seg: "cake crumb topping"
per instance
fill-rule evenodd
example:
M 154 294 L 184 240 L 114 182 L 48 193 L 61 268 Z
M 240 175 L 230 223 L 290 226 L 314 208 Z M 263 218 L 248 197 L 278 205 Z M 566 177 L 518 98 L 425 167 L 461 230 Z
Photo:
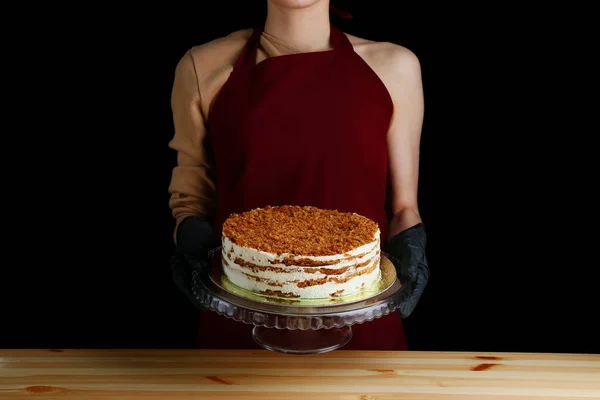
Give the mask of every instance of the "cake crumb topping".
M 240 246 L 251 248 L 280 255 L 286 253 L 296 256 L 322 256 L 343 254 L 376 240 L 375 235 L 379 227 L 374 221 L 354 213 L 340 212 L 336 210 L 327 210 L 309 206 L 270 206 L 232 215 L 225 222 L 223 226 L 223 233 L 234 243 Z

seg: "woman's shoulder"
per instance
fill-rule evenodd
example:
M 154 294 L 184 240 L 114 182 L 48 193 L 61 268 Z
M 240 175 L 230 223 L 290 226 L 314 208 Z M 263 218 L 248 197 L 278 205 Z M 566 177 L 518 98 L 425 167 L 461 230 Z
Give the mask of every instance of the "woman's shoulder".
M 346 34 L 355 51 L 371 68 L 380 78 L 393 96 L 395 91 L 399 89 L 403 86 L 412 82 L 421 80 L 421 67 L 419 58 L 413 51 L 406 47 L 395 43 L 380 41 L 374 41 Z
M 210 92 L 215 92 L 233 69 L 233 67 L 243 48 L 252 34 L 253 29 L 248 29 L 233 32 L 225 36 L 217 38 L 202 44 L 191 47 L 184 53 L 178 62 L 176 68 L 176 74 L 189 79 L 195 79 L 204 96 L 210 96 Z
M 395 69 L 414 68 L 414 66 L 419 64 L 419 60 L 416 54 L 408 48 L 398 44 L 382 41 L 374 41 L 352 35 L 346 34 L 354 48 L 355 52 L 368 62 L 379 66 L 387 66 Z
M 213 60 L 218 63 L 229 62 L 233 62 L 242 50 L 252 34 L 253 30 L 251 29 L 245 29 L 233 32 L 225 36 L 219 37 L 202 44 L 190 48 L 187 53 L 191 55 L 193 59 L 205 63 Z
M 197 87 L 201 98 L 204 114 L 208 115 L 211 105 L 220 89 L 234 68 L 235 63 L 253 31 L 252 28 L 233 32 L 223 37 L 217 38 L 205 43 L 191 47 L 183 54 L 176 66 L 175 73 L 175 81 L 183 82 L 180 84 L 192 87 Z

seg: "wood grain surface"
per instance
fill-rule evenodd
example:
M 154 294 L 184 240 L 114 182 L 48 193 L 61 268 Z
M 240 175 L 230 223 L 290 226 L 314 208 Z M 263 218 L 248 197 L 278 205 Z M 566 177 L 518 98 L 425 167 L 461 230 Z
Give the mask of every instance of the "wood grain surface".
M 600 399 L 600 355 L 555 354 L 417 352 L 336 351 L 322 355 L 300 356 L 283 355 L 265 351 L 221 350 L 53 350 L 0 350 L 0 398 L 13 399 L 133 399 L 184 399 L 297 400 L 304 399 L 375 400 L 408 399 L 421 400 L 524 399 Z

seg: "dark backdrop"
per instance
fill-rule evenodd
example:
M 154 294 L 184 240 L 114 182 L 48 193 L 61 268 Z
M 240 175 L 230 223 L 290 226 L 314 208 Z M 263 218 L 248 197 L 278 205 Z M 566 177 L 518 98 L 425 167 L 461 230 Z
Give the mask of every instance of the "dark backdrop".
M 29 176 L 35 181 L 35 191 L 27 179 L 22 187 L 13 188 L 14 217 L 19 222 L 11 234 L 16 239 L 4 268 L 8 274 L 0 347 L 192 347 L 197 329 L 196 312 L 173 286 L 167 265 L 173 250 L 172 238 L 173 222 L 168 205 L 168 185 L 176 154 L 166 147 L 173 134 L 169 97 L 176 63 L 188 48 L 261 22 L 264 9 L 260 2 L 198 2 L 180 9 L 143 9 L 128 11 L 97 8 L 39 34 L 32 64 L 18 63 L 35 89 L 35 102 L 28 91 L 24 105 L 36 104 L 36 117 L 27 114 L 20 122 L 34 120 L 42 125 L 35 149 L 41 160 Z M 420 209 L 428 232 L 428 254 L 432 277 L 420 304 L 405 324 L 411 349 L 437 350 L 598 352 L 598 330 L 594 327 L 596 302 L 580 285 L 582 271 L 569 258 L 573 233 L 544 237 L 548 227 L 532 216 L 541 206 L 529 196 L 534 180 L 526 164 L 536 162 L 536 153 L 525 145 L 533 123 L 516 123 L 528 116 L 511 90 L 518 57 L 505 57 L 508 48 L 513 54 L 520 41 L 505 34 L 501 40 L 484 28 L 490 20 L 475 21 L 424 6 L 391 8 L 389 1 L 348 2 L 355 19 L 348 21 L 335 20 L 345 31 L 368 39 L 390 41 L 410 48 L 421 60 L 426 106 L 421 155 Z M 31 161 L 28 151 L 20 151 L 20 164 Z

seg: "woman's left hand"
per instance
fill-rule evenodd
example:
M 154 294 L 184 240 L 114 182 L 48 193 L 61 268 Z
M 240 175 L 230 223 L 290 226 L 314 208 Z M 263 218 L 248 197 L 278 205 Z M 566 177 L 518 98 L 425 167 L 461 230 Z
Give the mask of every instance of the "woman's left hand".
M 425 251 L 426 237 L 425 231 L 423 223 L 419 223 L 392 237 L 388 242 L 384 248 L 384 252 L 396 268 L 397 274 L 403 286 L 401 290 L 402 296 L 398 312 L 402 318 L 408 317 L 414 310 L 422 295 L 428 281 L 430 273 Z

